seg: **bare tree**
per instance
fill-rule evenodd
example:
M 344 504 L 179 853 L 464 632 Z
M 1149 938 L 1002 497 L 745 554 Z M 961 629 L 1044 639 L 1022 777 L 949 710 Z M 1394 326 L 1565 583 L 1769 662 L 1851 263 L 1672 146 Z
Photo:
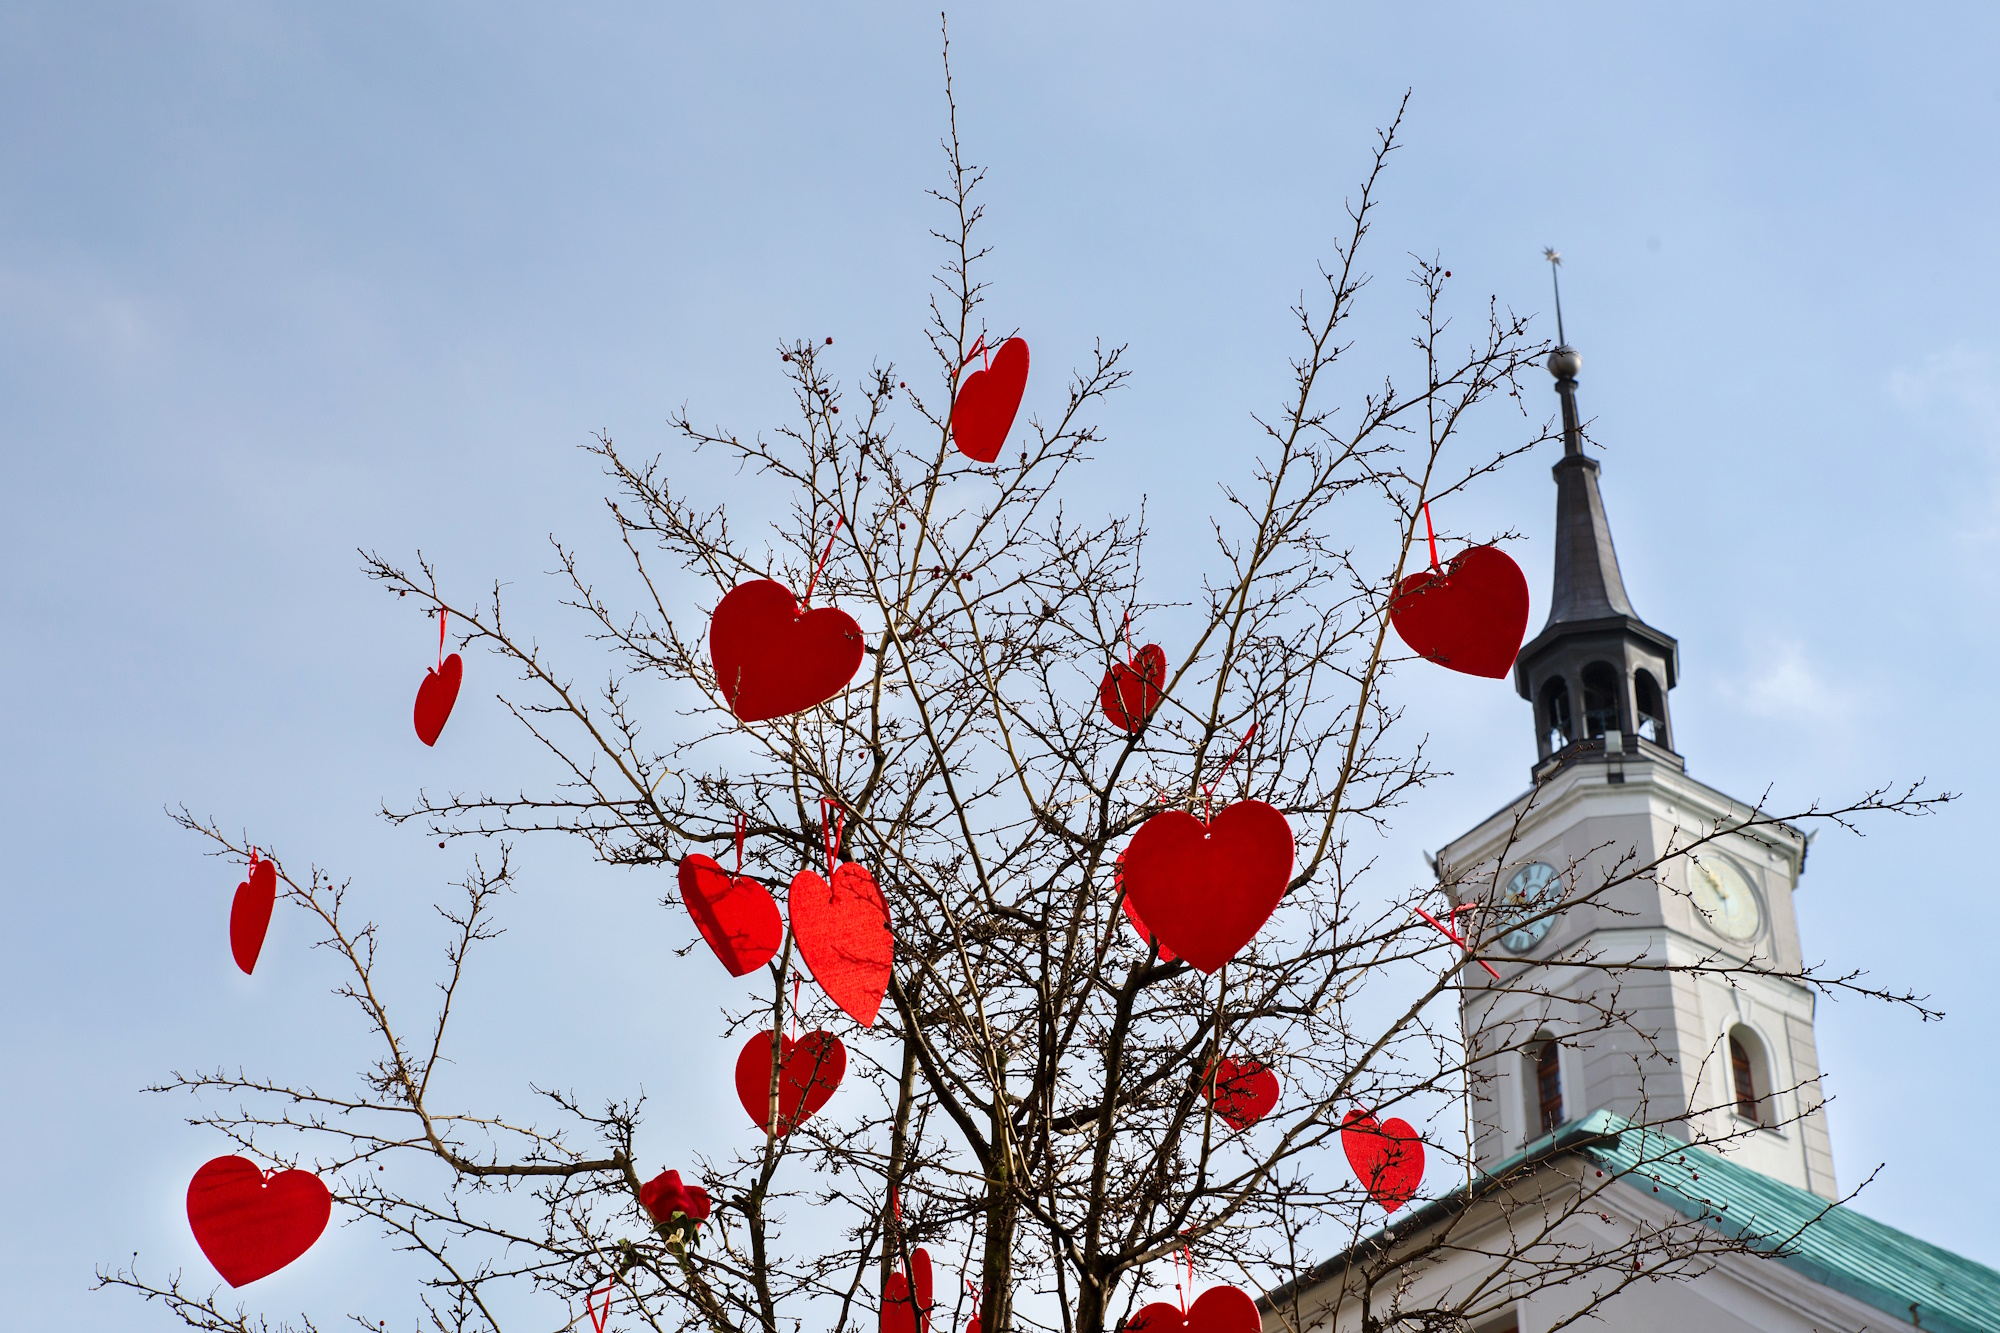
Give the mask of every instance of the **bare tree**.
M 1411 792 L 1439 779 L 1387 692 L 1399 658 L 1386 607 L 1409 562 L 1424 505 L 1460 493 L 1552 435 L 1527 421 L 1517 377 L 1546 351 L 1523 318 L 1489 301 L 1469 338 L 1454 333 L 1445 267 L 1414 261 L 1411 377 L 1348 388 L 1342 362 L 1367 277 L 1358 265 L 1402 115 L 1383 131 L 1317 287 L 1291 310 L 1297 343 L 1288 395 L 1221 473 L 1199 594 L 1155 591 L 1145 572 L 1143 516 L 1081 516 L 1101 437 L 1093 413 L 1125 379 L 1124 348 L 1099 346 L 1005 458 L 978 465 L 956 451 L 948 424 L 955 382 L 984 336 L 980 172 L 963 158 L 947 65 L 943 263 L 928 315 L 928 381 L 879 363 L 850 385 L 835 379 L 825 344 L 802 338 L 779 347 L 797 416 L 764 435 L 675 421 L 689 449 L 722 450 L 790 510 L 769 541 L 732 529 L 724 506 L 674 489 L 671 462 L 629 460 L 606 434 L 589 447 L 609 479 L 607 519 L 628 557 L 636 603 L 604 591 L 571 545 L 554 545 L 562 598 L 618 664 L 602 689 L 581 689 L 557 656 L 509 628 L 499 587 L 477 604 L 449 596 L 431 564 L 365 556 L 368 577 L 427 606 L 519 671 L 506 707 L 567 777 L 551 790 L 422 797 L 386 816 L 446 839 L 496 839 L 444 910 L 454 932 L 439 1008 L 416 1029 L 393 1021 L 376 980 L 375 934 L 324 870 L 281 866 L 284 900 L 313 915 L 381 1052 L 357 1082 L 323 1091 L 221 1070 L 173 1076 L 161 1089 L 217 1095 L 193 1119 L 254 1156 L 313 1163 L 344 1207 L 435 1264 L 422 1301 L 431 1328 L 502 1328 L 511 1310 L 577 1309 L 593 1290 L 641 1326 L 753 1333 L 869 1325 L 885 1280 L 921 1245 L 970 1256 L 981 1332 L 1098 1333 L 1124 1318 L 1180 1250 L 1261 1292 L 1300 1276 L 1310 1244 L 1359 1242 L 1373 1206 L 1329 1148 L 1352 1107 L 1419 1117 L 1433 1152 L 1449 1153 L 1474 1067 L 1503 1048 L 1461 1050 L 1455 1014 L 1466 957 L 1411 912 L 1437 885 L 1378 885 L 1367 849 Z M 850 1072 L 826 1110 L 701 1168 L 717 1210 L 701 1228 L 653 1222 L 641 1206 L 637 1099 L 594 1108 L 543 1090 L 540 1113 L 476 1114 L 439 1105 L 429 1077 L 447 1054 L 456 985 L 498 924 L 511 838 L 553 833 L 583 840 L 603 863 L 647 872 L 732 846 L 742 820 L 748 867 L 776 884 L 820 862 L 834 821 L 843 856 L 871 867 L 890 905 L 896 959 L 883 1018 L 864 1036 L 799 976 L 790 938 L 766 969 L 767 999 L 720 1015 L 718 1040 L 805 1024 L 846 1032 Z M 1283 905 L 1254 941 L 1212 976 L 1165 957 L 1125 921 L 1116 857 L 1141 823 L 1164 809 L 1204 812 L 1253 796 L 1285 814 L 1298 851 Z M 738 723 L 706 659 L 707 609 L 735 584 L 767 576 L 855 614 L 869 641 L 860 675 L 830 703 L 768 722 Z M 1099 677 L 1149 622 L 1177 630 L 1160 710 L 1137 731 L 1114 726 L 1098 706 Z M 1253 1058 L 1282 1075 L 1283 1101 L 1241 1132 L 1217 1114 L 1215 1078 L 1223 1057 Z M 1484 1289 L 1446 1309 L 1413 1310 L 1390 1299 L 1423 1249 L 1370 1269 L 1376 1304 L 1417 1327 L 1458 1328 L 1522 1289 Z M 1531 1288 L 1629 1272 L 1629 1252 L 1573 1253 L 1527 1235 L 1520 1253 Z M 162 1300 L 193 1328 L 264 1328 L 200 1293 L 119 1270 L 99 1278 Z M 1750 1242 L 1694 1227 L 1650 1241 L 1650 1276 Z M 1914 789 L 1754 821 L 1924 812 L 1937 799 Z M 1632 1027 L 1608 961 L 1604 1001 L 1567 1015 L 1569 1035 Z M 1627 861 L 1548 910 L 1574 910 L 1661 866 Z M 423 1190 L 387 1186 L 367 1167 L 394 1154 L 431 1162 Z M 1467 423 L 1477 416 L 1520 422 L 1499 448 L 1467 444 Z M 246 856 L 245 840 L 180 811 L 219 856 Z M 1512 923 L 1492 909 L 1469 916 L 1473 955 Z M 1921 1004 L 1807 970 L 1800 983 Z M 963 1294 L 926 1315 L 962 1328 L 972 1312 Z M 811 1201 L 810 1219 L 783 1226 L 782 1201 Z M 1492 887 L 1450 883 L 1458 897 L 1492 906 Z

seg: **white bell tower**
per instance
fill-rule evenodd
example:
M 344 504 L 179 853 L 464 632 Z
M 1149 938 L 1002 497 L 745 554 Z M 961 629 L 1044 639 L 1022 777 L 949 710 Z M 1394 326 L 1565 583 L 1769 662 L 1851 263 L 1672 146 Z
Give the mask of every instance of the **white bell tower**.
M 1688 776 L 1669 722 L 1666 693 L 1678 683 L 1677 643 L 1636 616 L 1626 595 L 1598 487 L 1599 464 L 1584 454 L 1575 395 L 1580 356 L 1565 344 L 1548 359 L 1563 411 L 1565 454 L 1554 466 L 1557 494 L 1553 592 L 1548 623 L 1516 659 L 1515 685 L 1534 708 L 1538 755 L 1531 790 L 1444 848 L 1436 860 L 1452 902 L 1483 905 L 1486 934 L 1504 931 L 1497 946 L 1482 952 L 1501 980 L 1468 961 L 1462 1019 L 1476 1062 L 1472 1112 L 1476 1159 L 1488 1168 L 1553 1128 L 1604 1108 L 1694 1140 L 1737 1137 L 1721 1149 L 1740 1164 L 1831 1199 L 1837 1197 L 1814 1039 L 1814 993 L 1764 971 L 1797 972 L 1802 959 L 1791 898 L 1807 856 L 1804 836 Z

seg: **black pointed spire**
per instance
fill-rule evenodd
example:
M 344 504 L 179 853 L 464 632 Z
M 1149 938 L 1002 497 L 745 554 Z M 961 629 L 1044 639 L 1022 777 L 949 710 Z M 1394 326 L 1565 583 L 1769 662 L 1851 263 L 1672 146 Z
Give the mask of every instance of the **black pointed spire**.
M 1613 616 L 1636 616 L 1624 587 L 1598 484 L 1599 463 L 1584 455 L 1576 395 L 1580 355 L 1565 344 L 1549 356 L 1548 367 L 1555 378 L 1563 416 L 1564 456 L 1552 469 L 1558 487 L 1554 553 L 1554 579 L 1548 624 Z

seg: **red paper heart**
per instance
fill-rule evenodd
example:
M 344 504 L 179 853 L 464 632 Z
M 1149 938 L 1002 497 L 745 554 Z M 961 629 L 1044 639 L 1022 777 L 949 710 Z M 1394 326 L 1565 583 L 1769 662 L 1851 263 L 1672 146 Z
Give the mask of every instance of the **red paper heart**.
M 793 880 L 787 897 L 793 934 L 800 953 L 822 990 L 842 1009 L 865 1027 L 872 1026 L 886 993 L 893 962 L 893 944 L 886 902 L 870 871 L 856 862 L 840 863 L 830 884 L 811 870 L 800 871 Z
M 1232 1057 L 1223 1059 L 1216 1067 L 1213 1080 L 1203 1079 L 1203 1092 L 1215 1106 L 1217 1115 L 1239 1132 L 1262 1119 L 1277 1103 L 1281 1094 L 1281 1086 L 1274 1072 L 1256 1059 L 1238 1060 Z
M 209 1160 L 195 1173 L 187 1192 L 187 1214 L 196 1242 L 223 1279 L 232 1287 L 241 1287 L 281 1269 L 304 1254 L 322 1234 L 330 1218 L 331 1194 L 313 1173 L 294 1169 L 266 1176 L 254 1163 L 234 1155 Z
M 1341 1135 L 1343 1148 L 1354 1172 L 1374 1200 L 1391 1214 L 1413 1198 L 1424 1175 L 1424 1148 L 1422 1140 L 1408 1123 L 1399 1117 L 1380 1123 L 1368 1112 L 1355 1107 L 1343 1118 Z
M 932 1271 L 930 1257 L 925 1249 L 919 1248 L 911 1253 L 911 1274 L 892 1272 L 884 1282 L 879 1323 L 881 1333 L 919 1333 L 920 1328 L 928 1333 L 932 1298 Z
M 1126 893 L 1122 900 L 1124 914 L 1142 941 L 1149 946 L 1154 943 L 1153 936 L 1139 915 L 1130 894 Z M 1114 892 L 1122 888 L 1124 856 L 1122 850 L 1114 862 Z M 1159 954 L 1159 962 L 1163 964 L 1174 962 L 1178 956 L 1162 944 Z
M 997 460 L 1015 418 L 1023 396 L 1029 368 L 1029 348 L 1023 339 L 1016 337 L 1005 341 L 994 355 L 989 368 L 971 372 L 961 383 L 950 418 L 952 436 L 960 451 L 977 462 L 990 463 Z
M 1245 1292 L 1232 1286 L 1217 1286 L 1205 1291 L 1183 1315 L 1177 1307 L 1165 1302 L 1155 1302 L 1141 1308 L 1125 1325 L 1128 1333 L 1260 1333 L 1261 1319 L 1255 1301 Z
M 1426 570 L 1404 577 L 1391 604 L 1391 620 L 1400 637 L 1415 653 L 1449 669 L 1487 678 L 1504 678 L 1511 668 L 1523 638 L 1530 614 L 1528 585 L 1518 565 L 1496 546 L 1473 547 L 1450 560 L 1442 577 Z
M 755 722 L 802 712 L 838 695 L 858 671 L 866 650 L 859 626 L 848 614 L 833 607 L 803 609 L 784 585 L 771 580 L 755 580 L 732 589 L 715 608 L 710 631 L 710 654 L 717 684 L 740 721 Z
M 640 1203 L 657 1224 L 667 1225 L 676 1212 L 684 1214 L 692 1222 L 698 1224 L 710 1215 L 712 1203 L 704 1187 L 683 1185 L 678 1170 L 667 1170 L 644 1184 L 640 1192 Z
M 259 859 L 250 867 L 246 880 L 240 883 L 234 897 L 230 919 L 230 936 L 232 952 L 237 965 L 246 975 L 252 973 L 259 957 L 273 912 L 276 894 L 276 874 L 274 862 Z
M 779 1105 L 775 1133 L 782 1136 L 822 1108 L 835 1092 L 844 1075 L 846 1060 L 844 1046 L 833 1033 L 815 1030 L 798 1039 L 783 1038 L 780 1047 Z M 755 1125 L 767 1128 L 772 1052 L 769 1032 L 753 1033 L 739 1055 L 734 1073 L 739 1099 Z
M 1243 948 L 1268 920 L 1286 890 L 1293 866 L 1295 845 L 1284 815 L 1268 804 L 1250 799 L 1227 807 L 1208 825 L 1182 811 L 1166 811 L 1149 818 L 1127 846 L 1123 859 L 1128 898 L 1162 943 L 1201 971 L 1211 974 Z
M 690 854 L 679 863 L 678 880 L 682 899 L 705 941 L 732 976 L 740 977 L 768 962 L 776 954 L 783 937 L 783 921 L 774 899 L 760 882 L 747 876 L 730 877 L 715 860 L 703 854 Z
M 450 715 L 462 682 L 462 660 L 456 652 L 445 658 L 441 668 L 428 669 L 417 694 L 414 709 L 414 723 L 417 735 L 426 746 L 434 746 Z
M 1130 663 L 1116 663 L 1106 673 L 1100 686 L 1100 700 L 1103 711 L 1112 724 L 1128 732 L 1137 732 L 1150 717 L 1163 697 L 1161 692 L 1167 678 L 1167 662 L 1164 652 L 1158 645 L 1149 644 L 1141 648 Z

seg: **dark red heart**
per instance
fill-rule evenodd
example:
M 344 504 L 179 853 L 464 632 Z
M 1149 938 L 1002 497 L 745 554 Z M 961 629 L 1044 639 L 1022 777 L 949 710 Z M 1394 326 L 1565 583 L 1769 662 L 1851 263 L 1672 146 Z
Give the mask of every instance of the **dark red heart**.
M 893 963 L 893 943 L 886 902 L 870 871 L 856 862 L 840 863 L 830 884 L 811 870 L 800 871 L 790 886 L 788 901 L 792 931 L 800 953 L 823 992 L 864 1027 L 872 1026 L 885 996 Z
M 755 1032 L 743 1048 L 736 1065 L 735 1080 L 740 1101 L 756 1126 L 772 1128 L 781 1137 L 821 1109 L 834 1093 L 845 1074 L 846 1055 L 843 1045 L 833 1033 L 815 1030 L 798 1039 L 783 1038 L 779 1048 L 780 1065 L 778 1116 L 774 1126 L 768 1124 L 772 1059 L 771 1033 Z
M 230 915 L 230 939 L 233 956 L 241 971 L 251 975 L 258 960 L 273 912 L 276 894 L 276 874 L 274 862 L 260 859 L 251 865 L 245 881 L 240 882 L 235 894 Z
M 434 746 L 450 715 L 462 682 L 462 662 L 459 654 L 454 653 L 445 658 L 441 668 L 428 669 L 417 694 L 414 709 L 414 724 L 418 736 L 426 746 Z
M 1422 1140 L 1407 1122 L 1398 1117 L 1379 1124 L 1370 1112 L 1355 1107 L 1343 1118 L 1341 1135 L 1343 1148 L 1354 1172 L 1372 1198 L 1388 1212 L 1396 1211 L 1414 1196 L 1423 1179 L 1425 1154 Z
M 1238 1060 L 1232 1057 L 1223 1059 L 1216 1067 L 1213 1079 L 1204 1079 L 1203 1092 L 1215 1106 L 1217 1115 L 1240 1132 L 1262 1119 L 1277 1103 L 1281 1094 L 1281 1086 L 1274 1072 L 1256 1059 Z
M 1159 645 L 1149 644 L 1141 648 L 1131 662 L 1114 664 L 1106 673 L 1100 686 L 1100 700 L 1103 711 L 1110 722 L 1128 732 L 1138 732 L 1160 703 L 1167 674 L 1167 659 Z
M 696 1225 L 707 1219 L 712 1209 L 710 1197 L 704 1187 L 683 1185 L 678 1170 L 668 1170 L 642 1185 L 639 1201 L 655 1222 L 664 1225 L 670 1223 L 675 1213 L 683 1213 Z
M 1154 943 L 1153 936 L 1138 914 L 1130 894 L 1126 893 L 1122 900 L 1124 914 L 1142 941 L 1149 946 Z M 1122 850 L 1114 864 L 1114 892 L 1122 889 L 1124 854 Z M 1159 962 L 1163 964 L 1174 962 L 1178 956 L 1162 944 L 1159 954 Z
M 772 580 L 757 580 L 734 587 L 715 608 L 710 631 L 710 656 L 718 686 L 740 721 L 753 722 L 794 714 L 821 704 L 839 694 L 855 676 L 866 650 L 858 624 L 844 612 L 830 606 L 808 610 L 800 606 L 785 586 Z
M 1530 614 L 1528 586 L 1518 564 L 1495 546 L 1473 547 L 1450 560 L 1441 577 L 1425 569 L 1403 579 L 1391 604 L 1391 620 L 1399 635 L 1415 653 L 1449 669 L 1487 678 L 1504 678 L 1511 668 L 1523 638 Z
M 330 1218 L 331 1194 L 313 1173 L 294 1169 L 266 1176 L 254 1163 L 234 1155 L 209 1160 L 195 1173 L 187 1192 L 187 1214 L 196 1242 L 223 1279 L 232 1287 L 241 1287 L 281 1269 L 304 1254 L 322 1234 Z
M 1186 812 L 1166 811 L 1149 818 L 1127 846 L 1123 859 L 1125 884 L 1136 911 L 1164 945 L 1205 973 L 1212 973 L 1245 946 L 1266 923 L 1287 889 L 1294 861 L 1293 834 L 1283 814 L 1264 802 L 1252 800 L 1231 804 L 1206 825 Z
M 879 1324 L 882 1333 L 929 1333 L 932 1297 L 932 1268 L 928 1252 L 919 1247 L 911 1253 L 911 1273 L 894 1272 L 884 1281 Z
M 1261 1319 L 1255 1301 L 1245 1292 L 1232 1286 L 1217 1286 L 1205 1291 L 1183 1315 L 1175 1305 L 1157 1301 L 1141 1308 L 1126 1324 L 1126 1333 L 1260 1333 Z
M 732 976 L 739 977 L 765 964 L 776 954 L 783 937 L 783 921 L 774 899 L 760 882 L 747 876 L 730 877 L 715 860 L 703 854 L 690 854 L 679 863 L 678 882 L 683 901 L 705 941 Z
M 1029 348 L 1023 339 L 1016 337 L 1004 342 L 992 358 L 990 367 L 972 372 L 962 381 L 951 414 L 951 434 L 960 451 L 977 462 L 990 463 L 998 459 L 1023 397 L 1029 366 Z

